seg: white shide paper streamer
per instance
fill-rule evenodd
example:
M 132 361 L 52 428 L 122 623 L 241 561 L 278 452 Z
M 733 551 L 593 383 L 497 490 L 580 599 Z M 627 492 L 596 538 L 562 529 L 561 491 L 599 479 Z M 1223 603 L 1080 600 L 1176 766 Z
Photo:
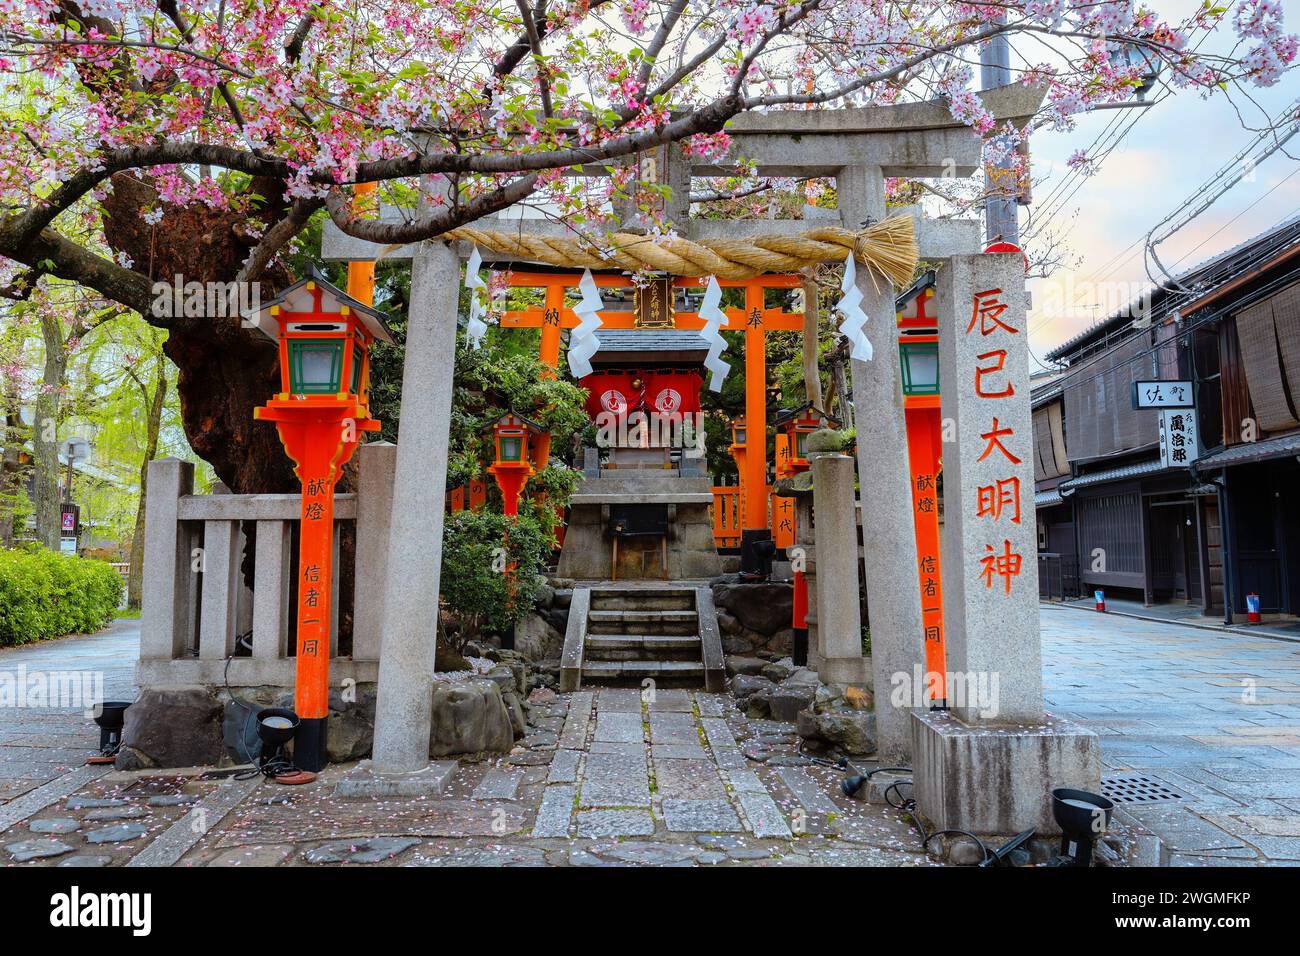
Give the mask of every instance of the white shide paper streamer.
M 603 325 L 599 312 L 605 307 L 589 269 L 584 272 L 578 287 L 582 299 L 573 307 L 581 322 L 571 333 L 567 355 L 570 370 L 575 378 L 581 378 L 592 373 L 591 357 L 599 350 L 600 343 L 595 333 Z
M 856 285 L 856 270 L 854 257 L 851 255 L 847 258 L 841 290 L 845 294 L 833 307 L 844 316 L 844 320 L 838 328 L 839 333 L 847 337 L 852 345 L 851 358 L 860 361 L 870 361 L 873 356 L 873 349 L 865 333 L 865 326 L 869 317 L 861 307 L 863 295 Z
M 487 285 L 480 275 L 481 257 L 479 250 L 475 246 L 466 266 L 465 285 L 470 294 L 469 314 L 466 327 L 467 346 L 471 349 L 479 349 L 488 327 L 483 320 L 486 309 L 485 301 Z
M 726 321 L 726 316 L 719 307 L 721 299 L 721 289 L 715 277 L 711 276 L 698 315 L 705 323 L 700 332 L 701 337 L 710 345 L 704 364 L 711 373 L 709 390 L 719 392 L 730 369 L 730 365 L 720 358 L 727 344 L 718 331 Z

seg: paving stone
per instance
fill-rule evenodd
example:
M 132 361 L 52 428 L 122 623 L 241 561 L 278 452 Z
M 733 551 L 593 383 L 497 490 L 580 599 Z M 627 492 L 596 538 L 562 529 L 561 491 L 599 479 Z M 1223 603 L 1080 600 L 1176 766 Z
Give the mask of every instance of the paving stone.
M 598 713 L 633 713 L 640 714 L 642 710 L 642 695 L 640 689 L 624 688 L 601 688 L 597 704 Z
M 562 783 L 575 783 L 581 752 L 576 750 L 557 750 L 551 761 L 547 778 L 547 782 L 551 784 Z
M 546 787 L 532 830 L 532 836 L 539 838 L 567 837 L 569 833 L 570 821 L 574 806 L 576 787 L 568 785 L 560 785 Z
M 520 742 L 524 746 L 533 750 L 541 750 L 554 749 L 558 743 L 558 734 L 540 730 L 524 737 Z
M 706 851 L 697 856 L 696 861 L 701 864 L 712 865 L 724 862 L 728 859 L 727 854 L 716 851 Z
M 644 757 L 593 753 L 586 758 L 583 783 L 580 796 L 582 807 L 617 807 L 650 806 L 649 782 Z
M 727 771 L 736 770 L 747 770 L 751 767 L 751 763 L 741 750 L 737 748 L 715 748 L 712 755 L 720 768 Z
M 86 833 L 86 840 L 92 844 L 115 843 L 123 843 L 138 839 L 146 834 L 147 830 L 143 824 L 131 822 L 112 824 Z
M 791 791 L 802 806 L 811 814 L 831 814 L 839 812 L 839 808 L 827 795 L 822 784 L 808 775 L 805 771 L 791 767 L 783 767 L 777 771 L 777 775 Z
M 281 844 L 233 848 L 222 852 L 208 862 L 205 866 L 212 867 L 264 867 L 280 865 L 291 853 L 294 847 Z
M 511 800 L 515 799 L 519 786 L 521 775 L 496 768 L 488 770 L 471 795 L 471 799 L 478 800 Z
M 738 848 L 727 851 L 726 856 L 732 860 L 755 860 L 768 859 L 773 855 L 771 850 L 758 847 L 753 847 L 749 848 Z
M 20 863 L 38 859 L 55 857 L 72 852 L 73 847 L 61 841 L 50 838 L 22 841 L 6 844 L 5 849 L 13 860 Z
M 591 712 L 594 695 L 590 693 L 574 693 L 572 698 L 558 743 L 560 747 L 572 749 L 581 749 L 585 746 L 587 733 L 591 718 Z
M 756 793 L 767 794 L 768 790 L 759 777 L 752 771 L 744 768 L 724 771 L 728 782 L 738 793 Z
M 702 718 L 722 718 L 734 705 L 733 700 L 729 694 L 696 693 L 696 702 L 698 710 Z
M 588 754 L 615 754 L 640 757 L 644 761 L 646 753 L 646 746 L 643 742 L 623 743 L 595 741 L 587 749 Z
M 152 807 L 169 807 L 190 805 L 199 802 L 200 796 L 193 794 L 164 794 L 150 797 L 146 803 Z
M 666 798 L 698 799 L 707 798 L 726 798 L 725 787 L 714 764 L 706 759 L 664 759 L 655 761 L 656 784 L 660 795 Z
M 131 867 L 153 867 L 173 865 L 229 814 L 232 810 L 261 784 L 261 775 L 246 779 L 230 778 L 208 794 L 183 816 L 154 838 L 152 842 L 126 864 Z M 247 841 L 252 842 L 273 842 L 269 841 Z
M 693 715 L 688 713 L 668 712 L 666 713 L 651 713 L 649 718 L 650 730 L 650 739 L 653 744 L 680 744 L 700 746 L 699 732 Z
M 774 800 L 766 794 L 752 793 L 738 793 L 738 800 L 746 816 L 750 828 L 756 837 L 764 838 L 771 837 L 791 837 L 792 833 L 784 817 Z
M 664 799 L 663 804 L 663 816 L 668 829 L 678 832 L 722 832 L 743 830 L 740 821 L 728 800 L 704 800 Z
M 140 819 L 149 816 L 148 811 L 144 808 L 127 806 L 98 809 L 87 813 L 85 819 L 89 822 L 99 822 L 115 820 Z
M 359 864 L 376 863 L 392 859 L 422 842 L 418 839 L 405 837 L 377 837 L 364 840 L 345 840 L 333 841 L 303 852 L 303 858 L 306 862 L 315 864 L 336 863 L 355 863 Z
M 67 810 L 95 809 L 128 806 L 129 800 L 121 798 L 99 798 L 78 796 L 68 797 L 66 804 Z
M 700 723 L 705 733 L 710 748 L 716 751 L 720 749 L 733 749 L 737 747 L 736 739 L 724 720 L 714 717 L 702 717 Z
M 68 856 L 59 860 L 56 866 L 61 868 L 68 867 L 101 868 L 108 866 L 112 861 L 112 857 L 107 855 L 95 855 L 80 854 L 72 856 Z
M 651 756 L 656 760 L 707 759 L 707 754 L 701 746 L 686 744 L 656 744 L 651 746 Z
M 597 844 L 590 847 L 589 852 L 603 859 L 610 859 L 636 865 L 663 866 L 678 866 L 691 864 L 703 854 L 696 846 L 670 843 L 636 841 L 610 844 Z
M 493 845 L 480 848 L 474 847 L 459 849 L 445 855 L 433 856 L 418 855 L 403 865 L 423 867 L 472 867 L 476 868 L 491 867 L 541 867 L 547 865 L 547 852 L 541 848 L 523 845 Z
M 601 742 L 624 743 L 641 743 L 643 739 L 642 717 L 639 711 L 635 713 L 599 712 L 596 721 L 595 740 Z
M 692 713 L 694 709 L 694 703 L 690 691 L 678 689 L 656 689 L 653 697 L 649 702 L 648 707 L 652 714 L 656 712 L 671 712 Z
M 51 818 L 31 821 L 29 828 L 33 833 L 54 834 L 65 834 L 75 832 L 80 828 L 80 822 L 73 818 Z
M 652 835 L 655 830 L 655 822 L 648 811 L 625 809 L 580 810 L 577 817 L 578 834 L 579 838 L 596 838 Z
M 544 766 L 550 763 L 551 753 L 544 751 L 527 751 L 520 753 L 514 753 L 507 757 L 506 762 L 514 766 Z

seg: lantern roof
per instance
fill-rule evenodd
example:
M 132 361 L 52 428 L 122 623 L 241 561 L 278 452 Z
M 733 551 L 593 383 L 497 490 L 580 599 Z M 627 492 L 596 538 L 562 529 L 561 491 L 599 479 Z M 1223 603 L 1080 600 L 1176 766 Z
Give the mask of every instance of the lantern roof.
M 272 314 L 273 307 L 279 306 L 281 317 L 293 318 L 294 313 L 312 313 L 315 309 L 315 298 L 308 284 L 313 284 L 320 293 L 320 309 L 326 312 L 341 312 L 345 308 L 354 315 L 375 339 L 391 344 L 394 340 L 388 327 L 386 314 L 362 303 L 328 281 L 314 264 L 309 264 L 305 276 L 282 291 L 275 297 L 261 304 L 256 314 L 247 316 L 264 334 L 273 339 L 277 338 L 279 330 L 277 320 Z
M 779 426 L 791 420 L 814 416 L 821 420 L 828 422 L 836 427 L 840 426 L 838 420 L 829 415 L 816 406 L 810 401 L 806 401 L 802 405 L 792 408 L 778 410 L 773 423 Z
M 489 420 L 480 431 L 486 431 L 500 425 L 510 425 L 519 424 L 539 434 L 545 430 L 542 425 L 508 408 L 505 413 Z

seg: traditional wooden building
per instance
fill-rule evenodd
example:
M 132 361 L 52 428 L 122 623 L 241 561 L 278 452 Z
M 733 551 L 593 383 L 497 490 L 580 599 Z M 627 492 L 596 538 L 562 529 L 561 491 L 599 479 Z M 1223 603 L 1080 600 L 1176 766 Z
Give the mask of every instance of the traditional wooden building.
M 1300 364 L 1300 217 L 1296 217 L 1208 261 L 1047 354 L 1062 370 L 1033 391 L 1040 555 L 1045 588 L 1069 596 L 1099 588 L 1138 596 L 1146 603 L 1182 601 L 1229 620 L 1245 616 L 1248 595 L 1257 595 L 1262 614 L 1300 615 Z M 1192 428 L 1189 451 L 1181 461 L 1162 448 L 1161 421 L 1171 421 L 1159 408 L 1137 408 L 1138 382 L 1191 382 L 1186 424 Z

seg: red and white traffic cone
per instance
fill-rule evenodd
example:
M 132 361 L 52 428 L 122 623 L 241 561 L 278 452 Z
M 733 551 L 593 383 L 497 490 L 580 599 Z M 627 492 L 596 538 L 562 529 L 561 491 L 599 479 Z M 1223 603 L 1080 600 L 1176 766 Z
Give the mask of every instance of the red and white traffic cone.
M 1100 589 L 1094 590 L 1095 610 L 1099 612 L 1105 612 L 1106 609 L 1105 604 L 1104 590 Z

